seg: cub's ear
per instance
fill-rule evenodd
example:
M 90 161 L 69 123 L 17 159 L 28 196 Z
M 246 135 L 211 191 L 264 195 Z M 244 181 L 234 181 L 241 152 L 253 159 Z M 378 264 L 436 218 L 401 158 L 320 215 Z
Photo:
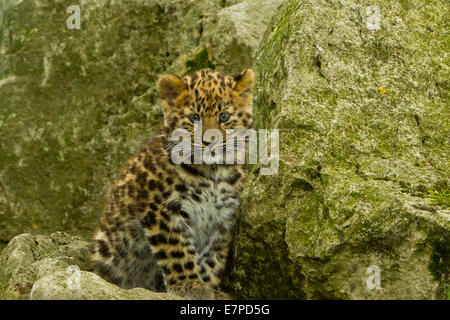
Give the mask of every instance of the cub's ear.
M 247 91 L 251 92 L 252 88 L 253 88 L 254 78 L 254 74 L 252 70 L 251 69 L 247 69 L 235 76 L 234 77 L 234 81 L 235 79 L 236 83 L 233 89 L 238 92 L 243 92 L 247 90 Z
M 168 75 L 163 75 L 159 78 L 158 83 L 158 88 L 160 95 L 161 99 L 167 101 L 175 101 L 178 96 L 186 89 L 186 84 L 183 80 L 176 76 L 166 74 Z

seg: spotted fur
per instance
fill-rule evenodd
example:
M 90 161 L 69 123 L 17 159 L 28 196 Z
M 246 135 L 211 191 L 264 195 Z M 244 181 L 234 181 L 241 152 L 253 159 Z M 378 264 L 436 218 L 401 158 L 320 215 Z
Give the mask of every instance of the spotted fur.
M 113 184 L 90 248 L 95 272 L 107 280 L 123 288 L 142 287 L 157 291 L 167 291 L 194 298 L 211 298 L 220 290 L 221 280 L 229 251 L 231 238 L 239 205 L 239 197 L 246 175 L 245 167 L 241 165 L 174 164 L 170 156 L 173 146 L 169 138 L 171 133 L 179 127 L 193 132 L 194 125 L 189 120 L 189 115 L 198 114 L 202 121 L 203 131 L 213 128 L 221 130 L 224 134 L 226 129 L 249 129 L 252 124 L 252 101 L 253 71 L 247 70 L 234 77 L 207 69 L 189 74 L 183 78 L 171 75 L 163 75 L 158 82 L 164 114 L 164 126 L 161 135 L 154 136 L 145 147 L 128 161 Z M 217 120 L 221 113 L 227 113 L 231 116 L 225 123 Z

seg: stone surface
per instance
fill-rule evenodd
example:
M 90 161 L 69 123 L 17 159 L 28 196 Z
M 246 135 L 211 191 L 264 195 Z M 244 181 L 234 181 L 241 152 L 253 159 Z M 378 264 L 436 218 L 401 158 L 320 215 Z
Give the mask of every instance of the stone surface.
M 224 8 L 218 11 L 217 15 L 211 16 L 207 21 L 208 28 L 204 29 L 201 41 L 208 50 L 208 54 L 212 62 L 217 69 L 224 70 L 233 74 L 236 74 L 252 65 L 258 47 L 267 25 L 276 9 L 284 0 L 247 0 Z
M 357 299 L 433 299 L 450 297 L 450 211 L 443 201 L 432 201 L 430 194 L 448 195 L 450 116 L 448 104 L 448 64 L 445 32 L 447 5 L 444 1 L 379 2 L 380 17 L 378 30 L 372 2 L 359 0 L 294 0 L 278 1 L 232 1 L 216 0 L 82 1 L 80 30 L 66 29 L 67 8 L 73 2 L 62 0 L 49 2 L 0 0 L 0 250 L 17 234 L 0 255 L 0 299 L 172 299 L 177 297 L 138 289 L 124 291 L 92 274 L 84 239 L 53 231 L 62 230 L 89 239 L 109 186 L 121 163 L 147 140 L 162 117 L 154 84 L 161 73 L 183 74 L 196 68 L 211 67 L 234 73 L 252 64 L 257 77 L 255 92 L 255 122 L 258 128 L 280 128 L 280 164 L 278 176 L 260 176 L 260 165 L 253 166 L 247 183 L 234 250 L 233 271 L 227 282 L 238 298 Z M 76 264 L 80 269 L 80 290 L 71 287 Z M 369 289 L 377 269 L 380 273 L 380 289 Z
M 194 69 L 215 66 L 212 61 L 227 72 L 234 72 L 249 67 L 270 11 L 264 13 L 263 6 L 274 7 L 268 0 L 256 11 L 255 0 L 245 4 L 227 0 L 213 0 L 85 1 L 80 3 L 81 30 L 68 30 L 65 21 L 72 15 L 66 12 L 72 1 L 24 1 L 2 0 L 0 4 L 0 242 L 2 246 L 14 236 L 21 233 L 46 234 L 60 230 L 88 239 L 96 224 L 98 214 L 102 209 L 105 194 L 118 169 L 129 155 L 138 150 L 152 134 L 161 119 L 161 110 L 156 89 L 157 77 L 163 73 L 183 74 Z M 226 40 L 223 45 L 211 50 L 216 44 L 215 39 Z M 252 47 L 247 50 L 243 43 L 248 40 Z M 250 21 L 255 22 L 259 29 L 251 28 Z M 232 30 L 226 27 L 235 18 Z
M 181 297 L 165 293 L 158 293 L 140 288 L 125 290 L 107 282 L 97 275 L 93 273 L 88 254 L 88 243 L 77 237 L 62 232 L 58 232 L 47 236 L 24 234 L 17 236 L 11 240 L 0 256 L 0 299 L 27 299 L 38 300 L 45 299 L 84 300 L 88 299 L 155 300 L 181 299 Z
M 395 1 L 377 2 L 380 12 L 380 29 L 374 29 L 366 10 L 372 1 L 332 1 L 290 0 L 276 12 L 260 46 L 254 66 L 257 77 L 255 100 L 256 125 L 260 128 L 280 128 L 280 166 L 278 175 L 268 176 L 259 175 L 259 164 L 253 167 L 245 192 L 239 231 L 235 246 L 234 271 L 229 281 L 240 298 L 419 299 L 447 298 L 450 288 L 450 212 L 447 207 L 431 203 L 428 195 L 432 190 L 449 188 L 449 161 L 450 111 L 448 105 L 448 65 L 445 27 L 446 1 L 419 1 L 414 4 Z M 375 270 L 380 270 L 380 289 L 370 290 Z

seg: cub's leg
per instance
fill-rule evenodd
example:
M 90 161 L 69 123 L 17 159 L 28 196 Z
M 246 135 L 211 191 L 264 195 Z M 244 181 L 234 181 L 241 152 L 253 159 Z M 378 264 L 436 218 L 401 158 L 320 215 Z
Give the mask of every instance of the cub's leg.
M 95 235 L 90 247 L 91 258 L 93 262 L 94 271 L 103 278 L 108 281 L 115 284 L 124 289 L 130 289 L 136 287 L 146 288 L 155 291 L 165 291 L 166 289 L 162 272 L 152 252 L 146 236 L 139 219 L 131 219 L 122 224 L 118 224 L 111 226 L 101 224 L 99 229 Z
M 187 225 L 184 219 L 187 214 L 182 210 L 178 202 L 172 201 L 163 209 L 158 212 L 148 211 L 142 222 L 155 256 L 163 272 L 169 292 L 177 294 L 187 298 L 198 299 L 214 299 L 214 293 L 206 283 L 200 278 L 197 254 L 191 240 L 187 238 Z
M 223 234 L 216 232 L 211 238 L 209 244 L 203 249 L 201 254 L 199 257 L 199 271 L 200 277 L 214 289 L 216 293 L 216 299 L 232 299 L 229 295 L 219 290 L 225 269 L 230 246 L 231 240 L 231 233 L 226 232 Z

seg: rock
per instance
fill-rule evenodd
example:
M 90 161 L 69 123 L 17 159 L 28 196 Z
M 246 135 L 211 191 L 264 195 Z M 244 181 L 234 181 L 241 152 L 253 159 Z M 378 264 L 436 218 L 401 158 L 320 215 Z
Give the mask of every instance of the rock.
M 254 108 L 257 128 L 279 128 L 280 163 L 278 175 L 263 176 L 258 173 L 262 165 L 253 166 L 245 191 L 239 230 L 235 244 L 234 270 L 229 282 L 240 298 L 357 299 L 446 299 L 450 289 L 450 212 L 446 206 L 430 201 L 429 194 L 435 190 L 449 190 L 449 114 L 447 88 L 448 74 L 444 59 L 447 53 L 445 30 L 441 27 L 445 22 L 446 1 L 419 1 L 413 6 L 404 6 L 395 1 L 378 2 L 374 10 L 369 2 L 289 0 L 276 12 L 260 46 L 254 66 L 257 77 Z M 381 13 L 377 29 L 377 7 Z
M 7 244 L 7 241 L 3 242 L 1 242 L 0 245 L 0 255 L 2 251 L 6 246 Z
M 208 50 L 208 54 L 215 67 L 233 74 L 236 74 L 252 65 L 255 55 L 270 19 L 276 8 L 285 0 L 248 0 L 224 8 L 218 11 L 217 15 L 211 16 L 206 24 L 209 27 L 204 29 L 201 41 Z
M 154 292 L 140 288 L 136 288 L 129 290 L 124 290 L 104 280 L 92 272 L 88 251 L 88 243 L 77 237 L 61 232 L 57 232 L 48 236 L 24 234 L 17 236 L 11 240 L 0 256 L 0 299 L 83 299 L 137 299 L 156 300 L 181 299 L 181 297 L 166 293 Z
M 209 0 L 95 1 L 83 1 L 80 5 L 80 29 L 67 29 L 67 21 L 74 13 L 66 13 L 71 1 L 19 1 L 7 0 L 0 3 L 0 248 L 16 235 L 23 233 L 48 234 L 60 230 L 88 239 L 93 231 L 107 191 L 119 168 L 130 155 L 138 150 L 152 134 L 162 115 L 156 88 L 157 77 L 163 73 L 183 74 L 194 69 L 217 66 L 231 69 L 236 62 L 236 69 L 224 71 L 238 71 L 249 66 L 269 15 L 263 8 L 273 8 L 278 1 L 273 4 L 265 0 L 259 9 L 254 0 L 239 4 L 240 1 Z M 226 25 L 236 19 L 231 31 Z M 209 30 L 214 30 L 214 42 L 210 37 Z M 220 47 L 215 40 L 225 41 Z M 209 47 L 217 45 L 214 52 Z M 247 40 L 250 48 L 244 47 Z
M 92 274 L 85 241 L 77 237 L 52 231 L 63 230 L 87 240 L 95 226 L 105 194 L 120 165 L 150 137 L 161 118 L 155 83 L 160 73 L 184 74 L 197 68 L 210 67 L 238 73 L 256 58 L 255 122 L 258 128 L 280 128 L 280 163 L 278 175 L 260 176 L 260 164 L 252 167 L 246 189 L 234 251 L 234 268 L 228 282 L 239 298 L 422 299 L 447 298 L 450 287 L 450 212 L 448 208 L 449 162 L 448 142 L 449 128 L 445 34 L 446 2 L 418 0 L 414 6 L 405 6 L 393 0 L 374 5 L 368 2 L 286 0 L 271 19 L 271 15 L 282 1 L 226 1 L 222 0 L 82 1 L 80 31 L 66 28 L 68 1 L 39 2 L 5 0 L 0 5 L 0 249 L 17 234 L 0 255 L 0 297 L 15 299 L 163 299 L 175 297 L 140 289 L 124 291 Z M 71 289 L 75 275 L 79 275 L 80 290 Z

